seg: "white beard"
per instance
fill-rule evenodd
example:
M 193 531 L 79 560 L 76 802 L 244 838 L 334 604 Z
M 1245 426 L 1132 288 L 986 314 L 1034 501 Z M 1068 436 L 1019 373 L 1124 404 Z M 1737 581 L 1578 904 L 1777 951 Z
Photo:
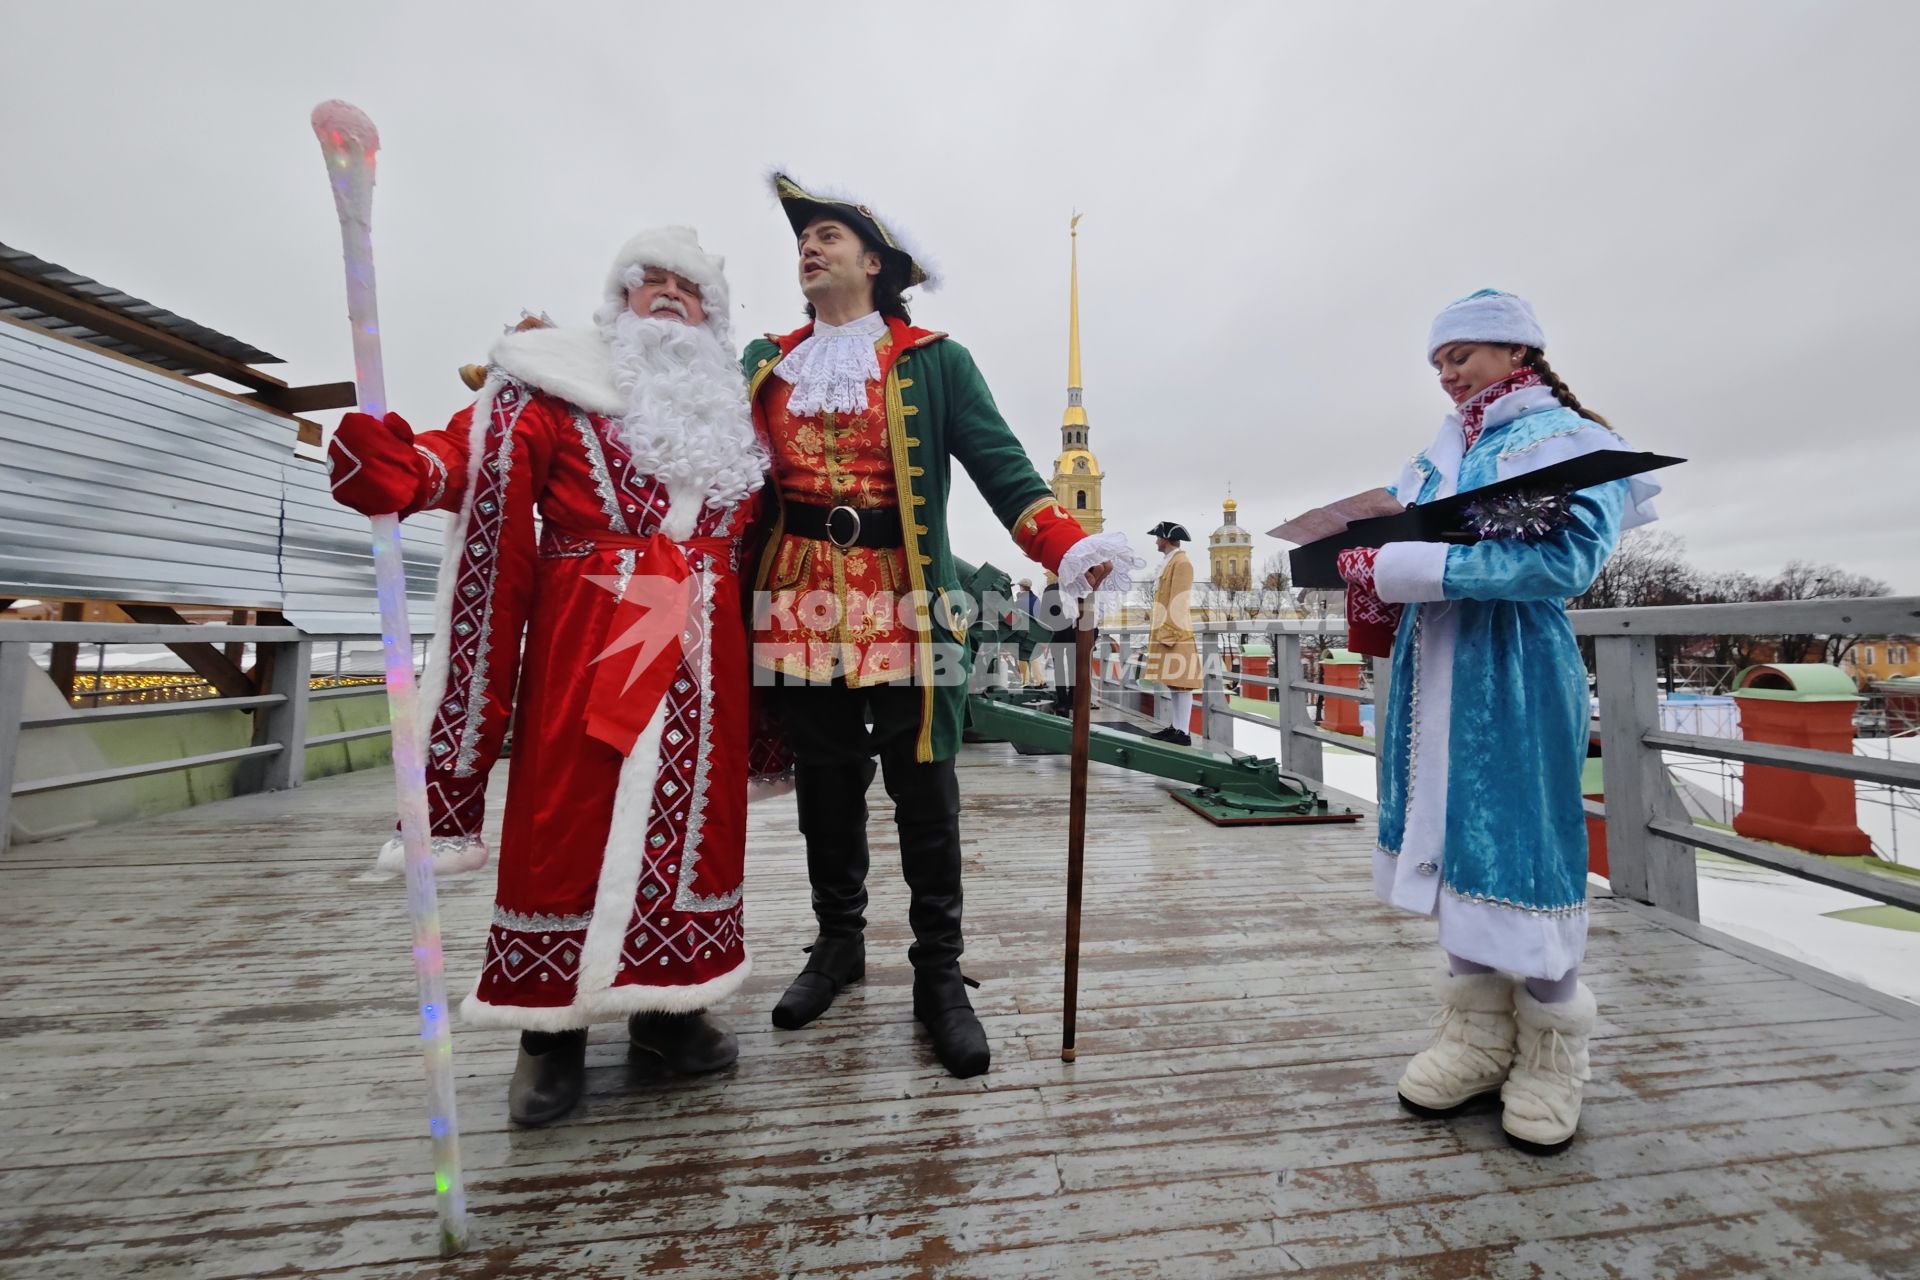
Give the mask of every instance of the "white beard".
M 665 532 L 678 540 L 690 535 L 702 505 L 725 509 L 762 488 L 770 463 L 753 427 L 744 379 L 734 359 L 705 325 L 689 326 L 672 317 L 642 318 L 623 308 L 610 327 L 614 384 L 629 406 L 619 422 L 619 436 L 639 470 L 662 481 L 673 498 Z

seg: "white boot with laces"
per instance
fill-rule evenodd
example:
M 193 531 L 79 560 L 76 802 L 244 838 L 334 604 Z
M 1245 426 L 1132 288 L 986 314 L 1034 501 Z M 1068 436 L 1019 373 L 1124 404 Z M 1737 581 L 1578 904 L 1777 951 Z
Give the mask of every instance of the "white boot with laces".
M 1590 1077 L 1588 1042 L 1596 1020 L 1596 1001 L 1590 989 L 1582 982 L 1571 1000 L 1557 1003 L 1540 1003 L 1520 984 L 1514 994 L 1518 1033 L 1514 1065 L 1501 1091 L 1504 1130 L 1511 1145 L 1536 1154 L 1552 1154 L 1564 1149 L 1572 1140 L 1578 1125 L 1585 1083 Z
M 1397 1087 L 1402 1105 L 1415 1114 L 1429 1118 L 1445 1118 L 1498 1095 L 1513 1063 L 1516 1040 L 1514 979 L 1499 973 L 1442 976 L 1434 984 L 1441 1008 L 1431 1022 L 1438 1028 L 1432 1044 L 1408 1062 Z

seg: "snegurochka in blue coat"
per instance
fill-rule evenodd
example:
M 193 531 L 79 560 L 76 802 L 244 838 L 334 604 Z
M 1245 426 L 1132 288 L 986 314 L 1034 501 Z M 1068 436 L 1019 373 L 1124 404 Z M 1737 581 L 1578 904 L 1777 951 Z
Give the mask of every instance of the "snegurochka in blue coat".
M 1587 932 L 1587 848 L 1580 778 L 1587 751 L 1590 701 L 1586 671 L 1565 613 L 1565 600 L 1587 591 L 1625 530 L 1651 520 L 1655 485 L 1635 478 L 1540 501 L 1511 529 L 1497 528 L 1473 546 L 1409 542 L 1342 554 L 1356 641 L 1370 627 L 1391 632 L 1392 677 L 1379 751 L 1379 833 L 1373 877 L 1381 899 L 1435 918 L 1450 970 L 1440 983 L 1443 1027 L 1433 1046 L 1411 1061 L 1399 1085 L 1402 1102 L 1417 1114 L 1445 1117 L 1499 1095 L 1509 1140 L 1525 1148 L 1554 1152 L 1572 1140 L 1588 1069 L 1586 1044 L 1596 1012 L 1592 992 L 1577 979 Z M 1545 362 L 1543 333 L 1528 303 L 1512 295 L 1484 289 L 1447 307 L 1434 322 L 1428 354 L 1455 406 L 1432 443 L 1407 464 L 1392 491 L 1404 503 L 1429 502 L 1599 450 L 1629 447 L 1599 416 L 1586 409 Z

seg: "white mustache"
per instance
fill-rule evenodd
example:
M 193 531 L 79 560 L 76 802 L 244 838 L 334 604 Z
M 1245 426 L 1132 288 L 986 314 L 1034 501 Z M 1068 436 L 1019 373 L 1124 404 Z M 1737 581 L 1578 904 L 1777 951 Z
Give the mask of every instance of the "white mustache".
M 668 310 L 672 311 L 683 319 L 687 318 L 687 311 L 685 305 L 678 300 L 668 297 L 659 297 L 650 305 L 650 314 Z

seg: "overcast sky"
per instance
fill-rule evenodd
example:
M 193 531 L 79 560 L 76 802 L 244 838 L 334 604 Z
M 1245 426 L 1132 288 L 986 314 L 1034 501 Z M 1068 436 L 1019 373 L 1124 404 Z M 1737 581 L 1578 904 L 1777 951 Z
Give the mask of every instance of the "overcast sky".
M 1318 503 L 1388 479 L 1431 437 L 1447 405 L 1422 357 L 1432 312 L 1486 284 L 1523 293 L 1542 316 L 1555 368 L 1635 445 L 1694 459 L 1665 475 L 1664 519 L 1703 568 L 1771 574 L 1793 557 L 1830 560 L 1920 593 L 1920 385 L 1920 198 L 1920 6 L 1905 3 L 1279 4 L 518 4 L 0 3 L 10 65 L 0 84 L 0 239 L 280 354 L 295 383 L 352 377 L 336 221 L 307 112 L 328 96 L 364 107 L 384 137 L 374 221 L 390 400 L 420 428 L 441 425 L 465 400 L 456 376 L 524 306 L 583 323 L 615 247 L 647 224 L 689 222 L 729 261 L 737 338 L 800 323 L 792 240 L 763 183 L 768 165 L 858 193 L 929 249 L 948 285 L 915 299 L 915 319 L 968 345 L 1043 475 L 1049 473 L 1064 403 L 1069 213 L 1080 208 L 1085 398 L 1112 528 L 1181 520 L 1205 543 L 1229 484 L 1256 533 Z M 963 479 L 952 508 L 956 550 L 1016 570 L 1027 567 Z

